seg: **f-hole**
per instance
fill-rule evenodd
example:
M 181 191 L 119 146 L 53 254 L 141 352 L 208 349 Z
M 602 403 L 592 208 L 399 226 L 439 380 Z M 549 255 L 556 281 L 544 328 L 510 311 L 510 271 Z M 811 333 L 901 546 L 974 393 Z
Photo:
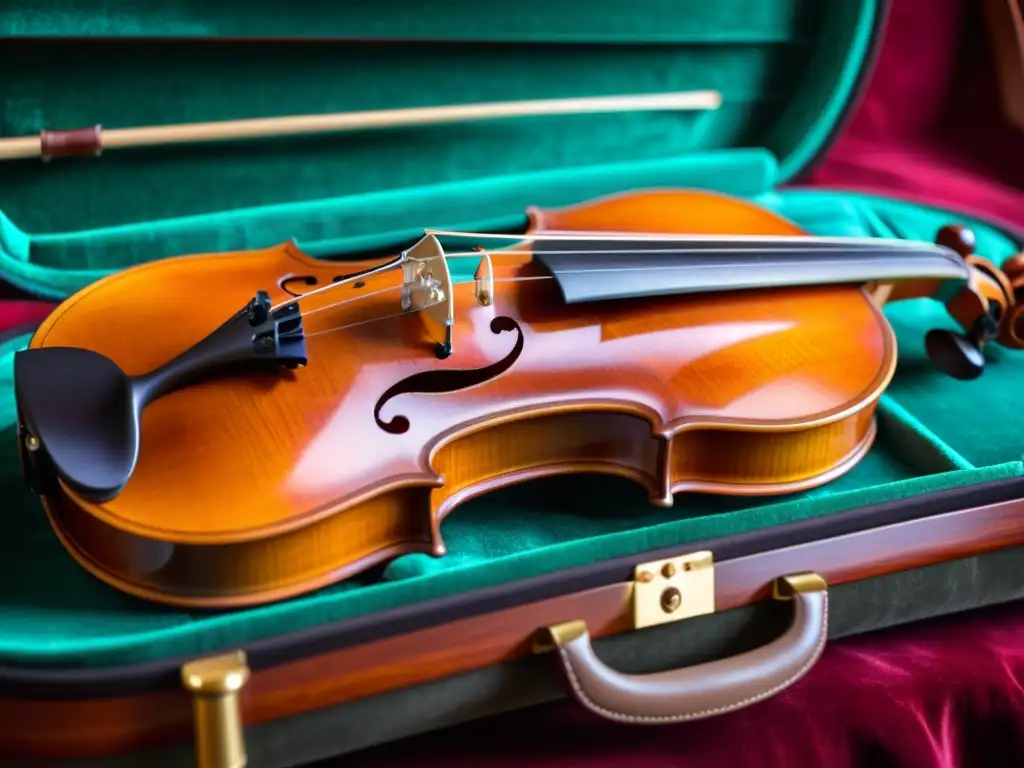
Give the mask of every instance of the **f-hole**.
M 517 335 L 516 341 L 511 351 L 503 358 L 493 363 L 479 368 L 426 371 L 411 375 L 388 388 L 379 398 L 374 409 L 374 417 L 378 427 L 391 434 L 403 434 L 410 429 L 410 421 L 405 415 L 397 415 L 385 422 L 380 417 L 381 410 L 389 401 L 400 395 L 413 393 L 432 394 L 443 394 L 455 392 L 485 383 L 499 376 L 511 368 L 521 355 L 524 347 L 524 339 L 521 327 L 514 319 L 506 316 L 497 316 L 490 323 L 491 333 L 498 334 L 508 331 L 515 331 Z

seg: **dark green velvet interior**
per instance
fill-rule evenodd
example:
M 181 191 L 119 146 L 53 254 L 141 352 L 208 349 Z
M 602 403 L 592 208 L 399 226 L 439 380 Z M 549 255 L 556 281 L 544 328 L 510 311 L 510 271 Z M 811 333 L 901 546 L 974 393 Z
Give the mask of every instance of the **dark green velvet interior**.
M 293 238 L 316 256 L 338 258 L 408 240 L 426 226 L 511 229 L 524 226 L 526 205 L 558 206 L 632 188 L 701 187 L 749 197 L 819 234 L 932 239 L 940 226 L 956 219 L 976 228 L 980 252 L 998 262 L 1018 247 L 1004 232 L 954 214 L 840 192 L 777 191 L 823 148 L 847 102 L 870 41 L 876 8 L 870 0 L 718 0 L 706 3 L 641 0 L 631 5 L 594 0 L 582 14 L 577 3 L 451 3 L 435 15 L 410 2 L 261 8 L 235 2 L 162 4 L 159 13 L 125 0 L 89 4 L 62 0 L 39 12 L 0 13 L 9 33 L 52 35 L 48 41 L 1 41 L 4 136 L 101 123 L 107 128 L 200 120 L 479 101 L 713 88 L 723 93 L 723 107 L 712 113 L 576 116 L 234 145 L 124 151 L 89 160 L 5 163 L 0 168 L 0 269 L 7 280 L 59 299 L 110 271 L 173 254 L 262 247 Z M 794 496 L 760 500 L 679 495 L 673 510 L 652 509 L 640 489 L 610 478 L 570 478 L 533 483 L 473 500 L 443 525 L 450 554 L 440 561 L 417 555 L 397 559 L 376 582 L 369 575 L 292 601 L 239 612 L 202 615 L 154 606 L 125 597 L 88 576 L 60 547 L 35 500 L 22 486 L 12 426 L 11 356 L 28 338 L 13 340 L 0 353 L 0 478 L 8 529 L 0 544 L 0 663 L 60 667 L 120 664 L 203 651 L 611 557 L 831 514 L 872 503 L 1022 473 L 1014 381 L 1024 374 L 1024 354 L 991 348 L 989 370 L 978 382 L 955 382 L 934 371 L 923 355 L 923 336 L 931 327 L 953 327 L 940 304 L 922 299 L 886 309 L 900 339 L 900 369 L 880 407 L 878 443 L 855 470 L 828 486 Z M 328 35 L 383 39 L 429 37 L 435 42 L 301 43 L 57 39 L 83 31 L 107 35 Z M 984 434 L 973 427 L 980 402 L 987 409 Z
M 141 2 L 72 3 L 65 1 L 0 14 L 0 24 L 28 34 L 49 28 L 121 35 L 181 34 L 189 23 L 196 34 L 236 35 L 246 30 L 222 25 L 230 17 L 254 34 L 268 34 L 270 19 L 283 19 L 306 35 L 343 35 L 363 42 L 253 42 L 101 40 L 0 40 L 0 60 L 4 61 L 2 135 L 15 136 L 101 124 L 107 129 L 197 121 L 494 101 L 716 89 L 724 102 L 715 113 L 673 112 L 539 118 L 263 142 L 109 152 L 101 161 L 5 162 L 0 187 L 0 234 L 5 274 L 59 297 L 106 271 L 164 256 L 274 244 L 293 237 L 314 250 L 386 243 L 419 229 L 495 220 L 516 223 L 527 205 L 561 205 L 635 186 L 707 184 L 738 194 L 757 194 L 790 177 L 819 150 L 845 107 L 870 39 L 876 4 L 870 0 L 835 0 L 826 7 L 813 0 L 762 0 L 754 11 L 742 0 L 699 3 L 646 0 L 631 5 L 598 0 L 587 4 L 536 2 L 521 6 L 462 0 L 429 14 L 412 2 L 259 5 L 260 13 L 239 2 L 234 16 L 196 0 L 158 11 Z M 374 42 L 380 37 L 429 39 Z

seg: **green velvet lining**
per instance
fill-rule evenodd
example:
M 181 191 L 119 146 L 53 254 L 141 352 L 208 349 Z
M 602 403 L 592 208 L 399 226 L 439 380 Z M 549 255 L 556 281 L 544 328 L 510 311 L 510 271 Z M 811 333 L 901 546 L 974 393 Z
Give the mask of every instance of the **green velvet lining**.
M 931 239 L 941 225 L 957 219 L 976 229 L 979 252 L 998 261 L 1017 250 L 1010 238 L 984 223 L 896 202 L 839 193 L 776 190 L 822 148 L 844 108 L 868 47 L 877 8 L 872 0 L 768 0 L 755 4 L 732 0 L 685 5 L 667 0 L 579 5 L 450 3 L 443 14 L 424 14 L 408 2 L 388 7 L 300 4 L 278 12 L 242 13 L 237 2 L 210 4 L 189 0 L 152 6 L 111 0 L 101 4 L 57 0 L 0 13 L 0 30 L 49 40 L 0 41 L 5 70 L 1 132 L 9 136 L 103 122 L 106 127 L 461 102 L 707 88 L 723 92 L 723 108 L 713 113 L 577 116 L 235 145 L 112 152 L 99 159 L 5 163 L 0 195 L 0 275 L 37 293 L 62 298 L 109 272 L 169 255 L 260 247 L 292 239 L 317 257 L 341 257 L 406 242 L 429 225 L 488 231 L 523 228 L 526 206 L 556 207 L 632 188 L 700 187 L 748 197 L 819 234 Z M 0 543 L 0 663 L 53 668 L 118 665 L 204 651 L 614 557 L 832 514 L 870 504 L 1022 473 L 1014 383 L 1024 372 L 1024 354 L 993 348 L 985 377 L 970 383 L 950 381 L 928 366 L 921 344 L 926 331 L 950 324 L 939 304 L 924 299 L 886 308 L 900 343 L 900 370 L 880 406 L 878 443 L 853 472 L 822 488 L 787 497 L 756 500 L 679 495 L 672 510 L 653 509 L 638 488 L 611 478 L 563 478 L 524 485 L 471 501 L 444 523 L 448 557 L 406 556 L 392 562 L 377 582 L 366 576 L 284 603 L 222 614 L 194 614 L 129 599 L 90 577 L 64 552 L 20 478 L 13 428 L 12 356 L 28 339 L 14 339 L 0 349 L 0 482 L 9 530 Z M 378 38 L 374 43 L 138 41 L 138 36 L 257 36 L 276 35 Z M 987 405 L 984 439 L 971 427 L 978 402 Z M 85 41 L 58 38 L 82 31 L 122 39 Z
M 874 30 L 875 0 L 830 0 L 827 9 L 815 0 L 763 0 L 754 8 L 738 0 L 693 4 L 654 0 L 626 5 L 599 0 L 580 14 L 578 4 L 487 5 L 461 0 L 439 14 L 421 14 L 407 1 L 383 13 L 373 4 L 294 4 L 285 12 L 238 13 L 234 5 L 182 1 L 153 10 L 149 3 L 58 1 L 0 12 L 0 30 L 49 38 L 0 40 L 0 57 L 5 63 L 0 135 L 21 136 L 100 123 L 107 129 L 170 123 L 488 101 L 708 89 L 721 91 L 724 104 L 714 112 L 645 112 L 527 119 L 249 143 L 111 151 L 101 159 L 6 162 L 0 192 L 0 269 L 24 286 L 61 297 L 106 272 L 163 256 L 264 246 L 291 239 L 312 243 L 515 215 L 529 205 L 556 206 L 617 191 L 638 177 L 648 185 L 684 186 L 714 180 L 715 187 L 738 195 L 765 192 L 800 170 L 823 146 L 848 102 Z M 257 44 L 175 40 L 142 43 L 128 37 L 158 35 L 260 35 L 344 36 L 364 42 L 262 41 Z M 62 40 L 69 31 L 127 39 Z

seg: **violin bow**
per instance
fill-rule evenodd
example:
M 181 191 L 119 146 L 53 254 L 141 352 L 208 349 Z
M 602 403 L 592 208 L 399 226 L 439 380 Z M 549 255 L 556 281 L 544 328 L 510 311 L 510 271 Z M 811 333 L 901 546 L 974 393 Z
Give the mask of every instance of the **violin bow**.
M 104 150 L 269 138 L 455 123 L 506 118 L 633 111 L 673 111 L 716 110 L 721 104 L 721 93 L 710 90 L 653 94 L 516 101 L 265 118 L 104 130 L 101 125 L 65 131 L 42 130 L 38 136 L 0 138 L 0 160 L 39 158 L 46 160 L 64 157 L 98 157 Z

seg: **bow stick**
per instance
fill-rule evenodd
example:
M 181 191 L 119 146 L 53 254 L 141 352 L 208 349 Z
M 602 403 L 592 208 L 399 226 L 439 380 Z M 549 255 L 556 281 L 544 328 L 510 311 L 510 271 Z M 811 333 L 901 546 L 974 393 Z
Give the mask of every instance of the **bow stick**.
M 0 160 L 96 156 L 109 149 L 253 139 L 464 122 L 517 117 L 652 110 L 657 111 L 714 110 L 721 105 L 721 95 L 716 91 L 706 90 L 659 94 L 518 101 L 266 118 L 103 130 L 101 126 L 65 131 L 42 131 L 36 136 L 0 139 Z

